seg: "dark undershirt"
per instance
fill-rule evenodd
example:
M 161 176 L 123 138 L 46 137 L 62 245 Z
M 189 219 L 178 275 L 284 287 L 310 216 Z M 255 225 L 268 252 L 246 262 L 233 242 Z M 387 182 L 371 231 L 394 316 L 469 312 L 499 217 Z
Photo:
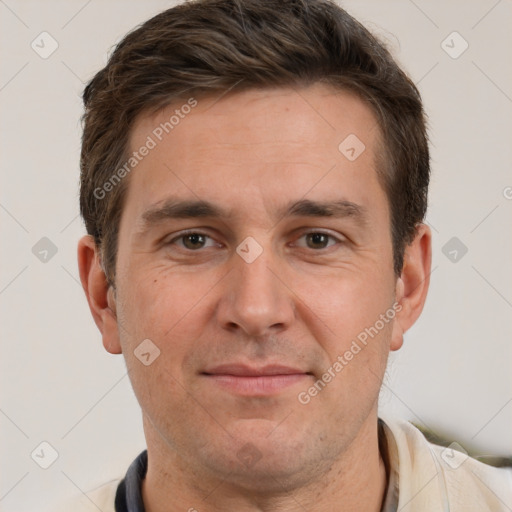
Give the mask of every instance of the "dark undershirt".
M 115 512 L 145 512 L 144 504 L 142 498 L 142 483 L 146 475 L 148 461 L 147 450 L 144 450 L 132 463 L 128 469 L 125 477 L 119 484 L 116 492 L 115 503 Z M 386 427 L 383 421 L 379 418 L 378 423 L 378 428 L 379 450 L 383 459 L 386 471 L 387 479 L 387 489 L 385 498 L 383 503 L 382 512 L 393 512 L 397 510 L 398 498 L 398 470 L 396 466 L 398 459 L 396 450 L 396 446 L 389 446 L 388 439 L 393 439 L 388 437 L 385 431 Z
M 142 498 L 142 482 L 146 476 L 147 468 L 147 450 L 144 450 L 132 463 L 129 467 L 125 477 L 118 486 L 115 499 L 115 512 L 145 512 L 144 504 Z

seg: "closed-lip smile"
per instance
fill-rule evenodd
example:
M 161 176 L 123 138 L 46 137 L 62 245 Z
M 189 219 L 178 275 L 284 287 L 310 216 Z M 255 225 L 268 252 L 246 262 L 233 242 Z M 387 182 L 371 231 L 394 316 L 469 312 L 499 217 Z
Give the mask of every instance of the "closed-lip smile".
M 244 364 L 223 364 L 210 367 L 200 373 L 224 389 L 231 392 L 245 396 L 262 396 L 275 394 L 282 390 L 307 378 L 312 374 L 301 369 L 289 366 L 270 364 L 259 367 L 251 366 Z

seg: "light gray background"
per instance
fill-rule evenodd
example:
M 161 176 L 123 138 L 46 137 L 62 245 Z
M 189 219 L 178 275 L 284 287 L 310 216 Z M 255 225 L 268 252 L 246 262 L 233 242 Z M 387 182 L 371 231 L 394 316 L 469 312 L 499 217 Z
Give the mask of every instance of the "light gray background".
M 2 249 L 0 272 L 0 303 L 2 334 L 0 384 L 1 475 L 0 510 L 23 511 L 93 487 L 125 473 L 130 462 L 145 447 L 139 407 L 130 388 L 122 357 L 105 353 L 78 280 L 75 244 L 84 231 L 78 213 L 77 191 L 80 138 L 81 93 L 85 82 L 106 63 L 107 50 L 131 28 L 172 4 L 167 1 L 40 1 L 0 0 L 0 30 L 1 46 L 0 101 L 2 115 L 0 212 Z M 420 321 L 407 334 L 404 348 L 392 358 L 381 398 L 382 410 L 416 421 L 484 454 L 512 454 L 511 314 L 512 310 L 512 118 L 511 1 L 351 0 L 342 4 L 385 41 L 419 86 L 430 118 L 433 172 L 428 220 L 433 230 L 433 272 L 429 298 Z M 45 471 L 30 456 L 43 440 L 50 443 L 58 453 L 58 459 Z M 45 60 L 30 47 L 43 30 L 49 32 L 60 46 Z M 456 30 L 470 46 L 455 60 L 442 48 L 443 41 Z M 42 237 L 48 237 L 59 251 L 45 263 L 39 260 L 31 250 Z M 452 263 L 441 249 L 454 236 L 469 248 L 467 254 Z M 453 36 L 445 41 L 454 53 L 462 48 L 463 41 Z

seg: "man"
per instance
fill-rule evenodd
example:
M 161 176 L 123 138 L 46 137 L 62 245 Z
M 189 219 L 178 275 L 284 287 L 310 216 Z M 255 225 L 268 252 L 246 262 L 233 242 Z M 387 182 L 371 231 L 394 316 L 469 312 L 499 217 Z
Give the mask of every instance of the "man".
M 126 474 L 73 505 L 73 510 L 131 511 L 273 511 L 508 510 L 512 505 L 510 472 L 489 467 L 428 443 L 410 423 L 378 420 L 377 403 L 389 351 L 401 348 L 404 334 L 419 317 L 428 291 L 432 236 L 423 221 L 427 205 L 430 159 L 420 94 L 382 45 L 346 12 L 327 0 L 301 1 L 204 0 L 180 5 L 155 16 L 123 39 L 108 62 L 86 87 L 81 170 L 81 210 L 88 232 L 78 245 L 80 276 L 95 321 L 108 352 L 123 355 L 142 413 L 147 447 Z

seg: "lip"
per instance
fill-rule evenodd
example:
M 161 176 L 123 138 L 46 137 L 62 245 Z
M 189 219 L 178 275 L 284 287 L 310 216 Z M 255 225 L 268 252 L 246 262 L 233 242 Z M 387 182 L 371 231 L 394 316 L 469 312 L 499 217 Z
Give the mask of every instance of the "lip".
M 302 374 L 308 373 L 300 369 L 292 367 L 280 365 L 266 365 L 262 367 L 253 367 L 243 364 L 224 364 L 214 367 L 208 368 L 202 373 L 213 375 L 229 375 L 245 377 L 268 376 Z
M 275 394 L 311 376 L 311 373 L 305 371 L 297 368 L 279 365 L 268 365 L 261 367 L 253 367 L 241 364 L 226 364 L 210 368 L 201 373 L 208 380 L 228 391 L 245 396 L 262 396 Z

